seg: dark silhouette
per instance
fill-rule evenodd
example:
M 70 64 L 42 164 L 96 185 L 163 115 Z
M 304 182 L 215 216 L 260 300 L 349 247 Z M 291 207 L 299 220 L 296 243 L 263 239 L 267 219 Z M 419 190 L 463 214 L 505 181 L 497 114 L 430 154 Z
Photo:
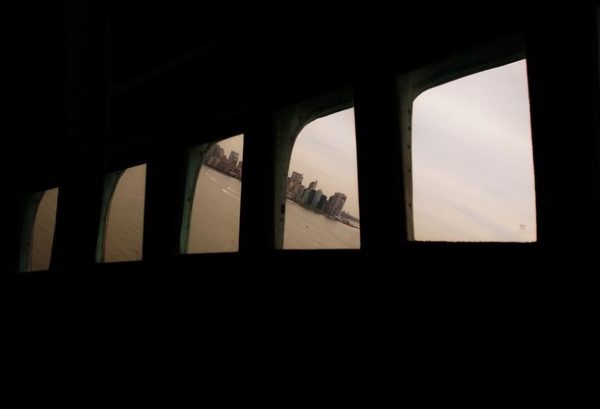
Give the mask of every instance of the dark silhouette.
M 595 321 L 590 281 L 597 273 L 600 224 L 598 25 L 597 6 L 589 2 L 550 3 L 445 1 L 347 2 L 342 0 L 261 2 L 147 2 L 46 1 L 14 15 L 21 25 L 15 32 L 18 55 L 5 62 L 19 71 L 7 81 L 19 86 L 18 96 L 8 103 L 19 110 L 4 135 L 6 158 L 12 162 L 5 202 L 10 207 L 2 230 L 9 240 L 2 270 L 6 278 L 4 339 L 7 356 L 59 356 L 62 351 L 113 357 L 259 357 L 287 364 L 288 357 L 311 365 L 314 373 L 325 363 L 372 378 L 397 371 L 426 396 L 449 396 L 427 380 L 435 373 L 443 386 L 458 380 L 462 371 L 472 375 L 456 393 L 482 392 L 481 385 L 503 385 L 503 389 L 489 392 L 490 399 L 506 395 L 522 384 L 524 393 L 544 384 L 547 391 L 536 393 L 536 400 L 546 397 L 564 374 L 582 373 L 565 363 L 588 360 L 584 342 Z M 537 244 L 415 243 L 411 238 L 410 145 L 410 103 L 421 91 L 449 80 L 524 57 L 528 64 L 537 203 Z M 355 108 L 362 250 L 348 251 L 281 251 L 287 172 L 294 138 L 310 120 L 351 106 Z M 179 255 L 189 148 L 241 133 L 245 135 L 239 254 Z M 104 189 L 107 173 L 147 162 L 143 262 L 96 264 L 99 220 L 111 194 Z M 48 272 L 18 273 L 29 193 L 60 186 L 52 261 Z

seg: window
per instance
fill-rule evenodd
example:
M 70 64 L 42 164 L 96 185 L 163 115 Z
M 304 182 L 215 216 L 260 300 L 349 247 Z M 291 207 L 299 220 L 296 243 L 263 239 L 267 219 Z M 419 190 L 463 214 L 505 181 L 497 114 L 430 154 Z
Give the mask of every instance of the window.
M 239 234 L 243 156 L 243 147 L 244 139 L 243 135 L 239 135 L 221 140 L 213 144 L 206 144 L 193 148 L 190 152 L 188 171 L 188 185 L 186 189 L 186 199 L 184 203 L 184 220 L 182 232 L 181 253 L 208 253 L 237 252 L 239 247 Z
M 33 217 L 26 217 L 25 224 L 26 233 L 23 247 L 23 254 L 21 258 L 21 271 L 35 271 L 48 270 L 50 265 L 54 234 L 57 208 L 58 192 L 59 188 L 54 188 L 33 195 L 30 208 L 29 209 Z
M 360 249 L 358 189 L 356 154 L 356 144 L 353 109 L 348 109 L 317 119 L 309 124 L 298 134 L 291 157 L 287 181 L 284 244 L 284 249 Z
M 109 185 L 108 192 L 113 192 L 109 203 L 105 225 L 103 252 L 101 260 L 105 262 L 134 261 L 142 259 L 145 190 L 146 170 L 146 165 L 144 164 L 111 174 L 107 179 Z
M 413 101 L 412 134 L 413 209 L 415 239 L 421 241 L 536 242 L 536 210 L 527 77 L 525 60 L 516 62 L 468 76 L 425 91 Z

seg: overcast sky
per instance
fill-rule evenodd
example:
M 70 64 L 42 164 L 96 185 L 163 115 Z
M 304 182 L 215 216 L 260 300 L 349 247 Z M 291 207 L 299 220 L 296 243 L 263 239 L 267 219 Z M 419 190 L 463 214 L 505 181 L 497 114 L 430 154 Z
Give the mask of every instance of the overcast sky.
M 230 151 L 235 151 L 239 153 L 239 160 L 243 160 L 243 135 L 238 135 L 219 141 L 218 144 L 224 149 L 226 157 L 229 157 Z
M 293 149 L 290 167 L 288 174 L 291 175 L 292 170 L 304 174 L 303 183 L 306 187 L 311 181 L 318 180 L 318 189 L 322 189 L 328 197 L 337 192 L 345 193 L 348 198 L 343 209 L 358 217 L 358 197 L 356 151 L 354 124 L 354 109 L 349 109 L 316 120 L 307 125 L 298 136 Z M 239 135 L 218 142 L 228 157 L 230 151 L 234 150 L 240 153 L 240 160 L 242 160 L 243 135 Z
M 303 185 L 307 187 L 311 181 L 318 180 L 318 189 L 322 189 L 324 194 L 329 197 L 338 192 L 344 193 L 347 197 L 343 210 L 359 217 L 355 127 L 354 120 L 354 109 L 348 109 L 316 120 L 307 125 L 297 137 L 292 154 L 288 176 L 294 171 L 304 174 Z
M 413 105 L 413 189 L 415 233 L 418 240 L 464 241 L 536 241 L 535 198 L 526 64 L 524 60 L 463 78 L 426 91 L 416 98 Z M 312 180 L 318 180 L 318 186 L 328 197 L 339 191 L 348 196 L 344 210 L 359 216 L 354 110 L 349 109 L 316 120 L 306 126 L 297 137 L 288 174 L 296 171 L 304 175 L 303 183 L 306 187 Z M 231 149 L 238 151 L 241 159 L 243 137 L 240 136 L 219 142 L 228 155 Z
M 468 241 L 536 241 L 535 200 L 529 107 L 525 61 L 523 60 L 454 81 L 424 92 L 413 103 L 413 172 L 414 214 L 416 239 L 423 240 Z

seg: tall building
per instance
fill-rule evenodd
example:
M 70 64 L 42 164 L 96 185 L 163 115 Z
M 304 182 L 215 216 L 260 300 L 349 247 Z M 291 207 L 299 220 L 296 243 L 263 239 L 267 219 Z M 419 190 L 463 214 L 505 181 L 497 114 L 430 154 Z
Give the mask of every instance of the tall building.
M 228 170 L 232 171 L 237 168 L 237 164 L 239 157 L 239 153 L 235 151 L 231 151 L 229 155 L 228 162 Z
M 218 143 L 216 143 L 209 148 L 204 157 L 203 163 L 208 164 L 214 167 L 218 161 L 221 155 L 222 149 Z
M 336 192 L 329 200 L 326 206 L 325 212 L 328 216 L 333 217 L 337 217 L 341 211 L 344 205 L 347 198 L 345 194 Z
M 237 174 L 240 180 L 241 180 L 243 172 L 243 161 L 239 161 L 237 165 L 237 169 L 235 170 L 236 176 Z
M 308 190 L 315 190 L 315 191 L 317 190 L 318 180 L 314 180 L 316 181 L 311 182 L 308 187 Z
M 218 163 L 218 158 L 215 156 L 210 156 L 208 159 L 208 161 L 205 161 L 206 164 L 211 167 L 216 167 Z
M 308 202 L 310 192 L 315 192 L 308 189 L 304 189 L 300 198 L 299 202 L 303 204 L 307 204 Z
M 297 191 L 293 197 L 297 202 L 302 202 L 302 197 L 306 189 L 304 185 L 300 185 L 297 187 Z
M 293 171 L 291 176 L 290 178 L 292 185 L 292 189 L 302 184 L 303 178 L 303 174 Z
M 307 189 L 305 192 L 305 196 L 304 205 L 307 206 L 311 206 L 317 192 L 315 190 Z
M 316 205 L 316 209 L 322 212 L 323 212 L 327 203 L 328 199 L 327 195 L 322 195 L 320 198 L 320 199 L 317 206 Z
M 317 190 L 312 200 L 310 205 L 311 207 L 316 209 L 317 208 L 323 193 L 322 190 Z

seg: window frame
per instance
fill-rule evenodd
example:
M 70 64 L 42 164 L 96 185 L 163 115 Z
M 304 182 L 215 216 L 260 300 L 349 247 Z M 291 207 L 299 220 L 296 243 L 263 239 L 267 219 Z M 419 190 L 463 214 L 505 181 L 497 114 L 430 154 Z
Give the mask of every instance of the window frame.
M 445 59 L 438 60 L 406 73 L 400 74 L 396 78 L 397 103 L 401 151 L 402 177 L 404 184 L 405 217 L 406 225 L 406 241 L 413 243 L 420 243 L 473 244 L 473 242 L 451 242 L 419 241 L 415 240 L 413 206 L 412 144 L 412 123 L 413 103 L 419 95 L 428 90 L 455 80 L 521 60 L 526 58 L 524 41 L 521 35 L 511 35 L 495 42 L 489 42 L 455 54 Z M 510 244 L 522 246 L 531 246 L 539 242 L 539 233 L 536 242 L 515 242 Z M 494 244 L 499 242 L 477 242 L 474 244 Z M 536 212 L 536 224 L 539 230 L 539 219 Z
M 53 239 L 50 254 L 50 261 L 48 270 L 32 270 L 31 268 L 33 245 L 33 232 L 40 204 L 47 191 L 54 189 L 58 189 L 57 196 L 57 203 L 56 218 L 58 215 L 58 208 L 60 200 L 60 194 L 61 190 L 59 184 L 52 184 L 36 191 L 24 194 L 21 199 L 21 226 L 18 262 L 18 273 L 33 273 L 43 271 L 48 271 L 52 268 L 54 245 L 55 247 L 56 223 L 53 232 Z
M 144 261 L 144 248 L 147 218 L 146 213 L 148 197 L 147 193 L 148 189 L 148 181 L 149 161 L 137 161 L 126 165 L 116 162 L 110 169 L 118 168 L 115 170 L 108 171 L 104 176 L 102 198 L 95 252 L 95 263 L 103 265 L 121 263 L 138 263 Z M 144 207 L 142 241 L 141 260 L 111 261 L 109 262 L 105 261 L 105 243 L 111 206 L 115 191 L 122 176 L 127 170 L 142 165 L 146 165 L 146 175 L 144 183 Z
M 274 224 L 274 250 L 295 251 L 292 249 L 284 249 L 283 245 L 285 225 L 285 212 L 287 197 L 287 180 L 293 149 L 297 138 L 305 126 L 320 118 L 354 107 L 353 86 L 346 86 L 287 107 L 279 110 L 274 114 L 273 128 L 275 148 L 275 162 L 274 177 L 275 197 L 273 210 Z M 340 250 L 356 251 L 360 249 L 335 249 Z M 360 238 L 362 247 L 363 238 L 362 233 Z
M 183 189 L 181 193 L 180 212 L 178 223 L 177 246 L 177 256 L 187 258 L 191 257 L 217 255 L 225 254 L 226 255 L 237 254 L 241 252 L 240 238 L 242 229 L 243 194 L 240 198 L 240 224 L 238 232 L 238 251 L 234 252 L 210 253 L 188 253 L 189 237 L 191 229 L 191 219 L 197 182 L 206 153 L 216 144 L 222 140 L 242 135 L 244 139 L 243 148 L 243 157 L 246 157 L 247 120 L 243 114 L 218 121 L 203 124 L 197 128 L 195 137 L 188 137 L 183 146 L 184 151 L 183 170 Z M 244 183 L 244 173 L 242 173 L 242 190 Z
M 217 144 L 223 140 L 240 136 L 244 137 L 244 132 L 203 143 L 187 148 L 185 183 L 183 195 L 183 202 L 182 215 L 180 225 L 178 245 L 178 253 L 181 255 L 206 254 L 214 254 L 214 252 L 189 253 L 189 240 L 191 232 L 191 227 L 192 213 L 194 206 L 194 201 L 198 179 L 207 153 Z M 238 231 L 238 251 L 226 251 L 217 253 L 235 254 L 239 252 L 239 241 L 241 226 L 241 222 Z M 239 216 L 241 219 L 241 196 L 240 199 L 240 212 Z M 243 143 L 245 146 L 245 138 Z M 243 181 L 241 181 L 242 185 L 243 188 Z

